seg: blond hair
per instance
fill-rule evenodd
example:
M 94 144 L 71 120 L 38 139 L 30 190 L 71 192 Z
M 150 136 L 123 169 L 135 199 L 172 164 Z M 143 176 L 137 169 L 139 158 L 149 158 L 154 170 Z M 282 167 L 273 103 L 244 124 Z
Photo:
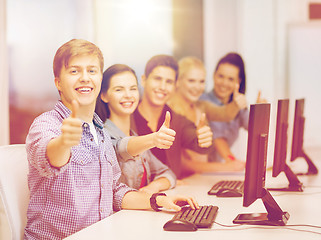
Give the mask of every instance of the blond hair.
M 57 51 L 54 58 L 53 65 L 53 70 L 55 78 L 59 77 L 63 66 L 68 67 L 69 62 L 72 57 L 84 55 L 96 55 L 98 59 L 99 60 L 101 73 L 103 73 L 104 63 L 103 55 L 100 49 L 94 44 L 86 40 L 80 39 L 72 39 L 61 46 Z
M 178 78 L 182 77 L 189 69 L 194 68 L 199 68 L 205 71 L 203 72 L 207 72 L 206 71 L 205 67 L 203 63 L 199 58 L 191 56 L 187 56 L 189 57 L 185 57 L 179 60 L 178 64 L 179 66 L 179 74 Z

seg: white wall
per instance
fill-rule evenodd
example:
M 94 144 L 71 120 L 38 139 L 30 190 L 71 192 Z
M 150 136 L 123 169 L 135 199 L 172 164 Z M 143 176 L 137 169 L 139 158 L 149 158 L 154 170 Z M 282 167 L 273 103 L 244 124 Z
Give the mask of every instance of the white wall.
M 6 30 L 7 32 L 6 21 L 6 0 L 1 0 L 0 3 L 0 60 L 0 111 L 1 115 L 0 120 L 0 146 L 3 145 L 9 144 L 9 98 L 8 93 L 9 95 L 8 88 L 8 70 L 7 47 L 7 41 L 6 36 L 7 38 Z
M 237 8 L 238 4 L 238 0 L 203 0 L 204 26 L 204 63 L 207 70 L 206 78 L 207 76 L 206 88 L 208 91 L 213 88 L 213 72 L 219 59 L 228 52 L 234 51 L 238 51 L 238 44 L 239 40 L 238 33 L 238 12 Z
M 9 133 L 8 114 L 9 103 L 11 113 L 10 118 L 10 122 L 13 126 L 11 131 L 13 135 L 10 142 L 19 143 L 23 143 L 25 136 L 33 118 L 39 114 L 52 108 L 59 97 L 57 90 L 54 84 L 54 79 L 52 67 L 53 58 L 56 51 L 62 44 L 74 38 L 82 38 L 93 41 L 94 31 L 92 0 L 59 0 L 53 1 L 31 0 L 26 1 L 22 0 L 14 0 L 6 1 L 2 0 L 1 3 L 1 33 L 1 47 L 0 51 L 1 57 L 1 91 L 4 91 L 1 95 L 0 109 L 2 113 L 0 129 L 1 133 L 0 144 L 9 144 Z
M 289 95 L 291 99 L 305 98 L 304 114 L 306 119 L 305 124 L 305 131 L 304 146 L 319 146 L 321 142 L 320 105 L 321 99 L 320 95 L 321 85 L 321 21 L 314 21 L 316 22 L 294 24 L 288 25 L 288 49 L 287 53 L 288 67 Z M 294 113 L 294 101 L 292 101 L 292 108 L 291 117 Z M 291 125 L 291 131 L 293 128 L 292 123 Z
M 172 4 L 171 0 L 134 0 L 111 0 L 107 1 L 103 0 L 97 0 L 95 5 L 96 41 L 103 52 L 105 60 L 105 69 L 111 65 L 117 63 L 127 64 L 135 70 L 138 78 L 143 74 L 146 62 L 153 56 L 157 54 L 172 54 L 174 45 L 172 34 Z
M 7 32 L 6 23 L 6 0 L 0 0 L 0 111 L 1 115 L 0 120 L 0 146 L 9 144 L 9 108 L 8 85 L 8 69 L 7 48 L 7 41 L 6 36 L 7 38 L 6 30 Z M 0 239 L 7 239 L 10 235 L 9 230 L 8 232 L 9 227 L 2 201 L 0 200 Z
M 14 97 L 15 104 L 21 108 L 43 109 L 43 111 L 50 109 L 58 98 L 57 90 L 54 84 L 54 79 L 52 67 L 53 58 L 57 49 L 64 43 L 74 38 L 84 38 L 88 40 L 93 40 L 93 32 L 92 9 L 90 0 L 59 0 L 51 1 L 31 0 L 27 1 L 21 0 L 9 0 L 8 5 L 7 23 L 8 29 L 7 33 L 9 56 L 10 86 L 11 95 L 16 97 Z M 47 101 L 47 107 L 43 104 Z
M 277 100 L 281 98 L 290 98 L 289 127 L 289 137 L 288 146 L 291 146 L 292 137 L 291 139 L 292 128 L 294 101 L 293 89 L 302 89 L 289 79 L 288 64 L 288 33 L 289 25 L 296 23 L 304 23 L 308 22 L 308 6 L 309 2 L 317 2 L 306 0 L 263 0 L 259 1 L 249 0 L 230 0 L 226 1 L 214 0 L 204 0 L 204 45 L 205 43 L 204 59 L 207 70 L 207 90 L 212 89 L 212 76 L 214 68 L 219 58 L 229 51 L 238 51 L 243 57 L 245 62 L 247 78 L 247 91 L 246 93 L 249 104 L 255 102 L 258 90 L 262 90 L 263 95 L 271 104 L 270 132 L 269 145 L 269 159 L 271 159 L 274 146 L 274 141 Z M 320 129 L 308 119 L 320 119 L 321 115 L 311 107 L 307 106 L 305 112 L 309 126 L 306 126 L 305 137 L 306 138 L 305 145 L 310 146 L 321 146 L 320 131 L 314 131 Z M 241 137 L 234 149 L 245 159 L 247 136 L 246 131 L 241 131 Z M 310 94 L 306 94 L 306 105 L 309 105 L 309 100 L 315 99 L 318 95 L 311 96 Z M 311 85 L 306 85 L 305 89 L 309 89 Z M 299 71 L 303 68 L 296 68 Z M 225 27 L 229 28 L 227 31 Z

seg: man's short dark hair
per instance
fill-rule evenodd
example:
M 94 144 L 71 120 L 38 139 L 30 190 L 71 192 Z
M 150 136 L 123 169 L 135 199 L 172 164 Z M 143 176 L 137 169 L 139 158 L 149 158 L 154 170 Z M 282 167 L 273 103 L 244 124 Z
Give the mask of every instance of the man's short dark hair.
M 145 69 L 145 75 L 147 79 L 149 75 L 153 70 L 155 68 L 161 66 L 169 67 L 173 69 L 175 72 L 176 73 L 175 80 L 177 80 L 178 74 L 179 69 L 177 61 L 172 56 L 168 55 L 155 55 L 157 56 L 153 56 L 147 63 Z

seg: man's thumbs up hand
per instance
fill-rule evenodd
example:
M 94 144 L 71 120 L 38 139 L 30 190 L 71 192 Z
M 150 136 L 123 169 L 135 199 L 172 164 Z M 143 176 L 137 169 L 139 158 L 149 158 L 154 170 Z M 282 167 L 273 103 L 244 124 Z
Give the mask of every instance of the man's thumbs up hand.
M 170 129 L 170 126 L 171 116 L 169 111 L 166 112 L 166 113 L 164 122 L 160 129 L 155 133 L 154 141 L 155 147 L 162 149 L 166 149 L 170 148 L 173 143 L 175 139 L 176 132 L 172 129 Z

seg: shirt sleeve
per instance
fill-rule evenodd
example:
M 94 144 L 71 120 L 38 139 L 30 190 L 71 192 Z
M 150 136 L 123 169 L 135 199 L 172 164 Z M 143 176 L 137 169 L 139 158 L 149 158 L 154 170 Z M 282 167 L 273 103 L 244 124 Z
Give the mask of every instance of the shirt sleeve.
M 117 211 L 121 210 L 122 200 L 125 194 L 130 191 L 137 191 L 134 189 L 129 187 L 125 184 L 120 182 L 121 170 L 118 162 L 116 156 L 114 149 L 110 140 L 109 141 L 107 140 L 111 138 L 106 138 L 107 146 L 107 154 L 111 159 L 112 165 L 112 169 L 113 175 L 112 173 L 113 183 L 113 207 L 115 211 Z
M 248 128 L 248 119 L 249 117 L 247 109 L 246 110 L 242 110 L 239 112 L 234 120 L 227 122 L 210 122 L 210 126 L 212 130 L 213 134 L 213 139 L 222 138 L 226 139 L 230 144 L 236 140 L 238 136 L 239 130 L 242 127 L 246 129 Z
M 68 164 L 60 168 L 53 167 L 49 162 L 49 159 L 47 155 L 47 146 L 50 141 L 55 138 L 61 134 L 60 128 L 57 128 L 57 123 L 53 123 L 54 119 L 51 119 L 47 117 L 37 117 L 31 126 L 28 134 L 26 139 L 26 143 L 27 155 L 29 163 L 38 171 L 39 175 L 49 178 L 57 175 L 67 169 Z
M 195 151 L 199 153 L 205 154 L 209 152 L 210 148 L 203 148 L 198 145 L 198 140 L 197 131 L 196 127 L 193 122 L 192 122 L 186 118 L 176 113 L 172 112 L 172 116 L 173 122 L 171 126 L 175 131 L 177 129 L 176 133 L 177 133 L 181 134 L 180 139 L 181 137 L 181 147 L 189 149 Z
M 244 129 L 248 130 L 249 113 L 249 112 L 247 108 L 246 109 L 242 109 L 240 112 L 240 124 Z
M 113 145 L 117 155 L 119 163 L 120 162 L 125 162 L 129 160 L 133 159 L 134 156 L 130 155 L 127 150 L 128 143 L 130 139 L 132 136 L 130 137 L 126 137 L 117 139 L 113 137 L 111 138 L 112 140 Z
M 226 124 L 223 122 L 210 122 L 209 124 L 212 130 L 213 134 L 213 139 L 220 138 L 224 138 L 226 135 Z

